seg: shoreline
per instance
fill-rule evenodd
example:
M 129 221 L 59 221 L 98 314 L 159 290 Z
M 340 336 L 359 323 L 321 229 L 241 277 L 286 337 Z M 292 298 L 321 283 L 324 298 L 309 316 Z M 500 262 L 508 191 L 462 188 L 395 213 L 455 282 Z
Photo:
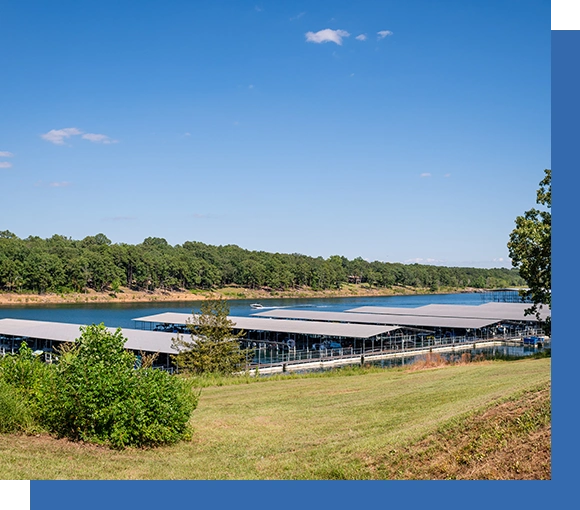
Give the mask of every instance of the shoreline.
M 283 299 L 298 299 L 388 296 L 483 292 L 483 289 L 446 289 L 433 292 L 428 289 L 418 289 L 399 287 L 377 289 L 353 285 L 347 285 L 340 289 L 317 291 L 310 289 L 296 289 L 284 291 L 274 291 L 266 289 L 250 289 L 231 287 L 213 290 L 177 291 L 135 291 L 124 288 L 117 293 L 91 291 L 84 293 L 53 293 L 39 294 L 17 293 L 0 293 L 0 306 L 19 306 L 53 304 L 120 303 L 176 302 L 202 301 L 221 297 L 229 301 L 240 300 Z

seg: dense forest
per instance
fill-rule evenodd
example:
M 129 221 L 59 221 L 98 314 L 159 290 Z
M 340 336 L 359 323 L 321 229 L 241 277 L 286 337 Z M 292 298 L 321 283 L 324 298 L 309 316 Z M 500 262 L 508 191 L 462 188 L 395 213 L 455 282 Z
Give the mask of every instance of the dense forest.
M 246 250 L 235 245 L 215 246 L 189 241 L 172 247 L 165 239 L 150 237 L 138 245 L 113 244 L 103 233 L 77 240 L 57 235 L 44 239 L 34 236 L 21 239 L 9 231 L 0 231 L 0 290 L 7 292 L 81 292 L 91 289 L 100 292 L 117 291 L 122 287 L 143 291 L 217 288 L 233 285 L 254 289 L 261 288 L 284 290 L 306 287 L 316 290 L 335 289 L 346 283 L 360 283 L 376 287 L 402 286 L 428 289 L 435 291 L 442 287 L 465 288 L 493 288 L 525 285 L 516 270 L 503 268 L 493 269 L 467 268 L 365 261 L 361 257 L 352 260 L 336 255 L 327 258 Z

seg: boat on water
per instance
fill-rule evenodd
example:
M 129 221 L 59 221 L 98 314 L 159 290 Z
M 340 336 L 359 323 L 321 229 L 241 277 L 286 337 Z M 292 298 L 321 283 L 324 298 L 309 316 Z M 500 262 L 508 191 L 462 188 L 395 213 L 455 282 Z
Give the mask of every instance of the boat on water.
M 250 307 L 254 309 L 259 309 L 264 308 L 262 304 L 258 303 L 254 303 L 250 304 Z

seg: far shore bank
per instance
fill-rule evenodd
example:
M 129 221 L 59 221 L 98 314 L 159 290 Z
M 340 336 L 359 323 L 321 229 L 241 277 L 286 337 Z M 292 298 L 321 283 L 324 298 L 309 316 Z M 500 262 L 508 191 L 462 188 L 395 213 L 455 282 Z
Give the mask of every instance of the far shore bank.
M 228 300 L 239 300 L 282 299 L 287 298 L 296 299 L 385 296 L 482 292 L 481 289 L 466 288 L 462 289 L 442 289 L 435 291 L 428 289 L 421 289 L 401 287 L 383 288 L 370 288 L 360 285 L 347 285 L 340 289 L 326 290 L 319 291 L 305 288 L 282 291 L 275 291 L 267 289 L 249 289 L 233 287 L 211 290 L 177 291 L 136 291 L 125 288 L 116 293 L 89 291 L 85 293 L 47 293 L 43 294 L 21 293 L 0 293 L 0 306 L 7 305 L 14 305 L 18 306 L 27 305 L 88 303 L 117 303 L 140 302 L 178 302 L 199 301 L 223 297 Z

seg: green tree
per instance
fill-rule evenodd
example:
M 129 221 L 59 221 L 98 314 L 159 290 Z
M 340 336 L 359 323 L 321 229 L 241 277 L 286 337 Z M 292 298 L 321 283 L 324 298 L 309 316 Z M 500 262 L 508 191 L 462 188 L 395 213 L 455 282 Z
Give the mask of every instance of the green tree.
M 245 365 L 249 350 L 241 348 L 239 340 L 243 335 L 242 331 L 234 334 L 233 329 L 234 323 L 228 318 L 229 308 L 227 301 L 222 299 L 204 301 L 201 306 L 201 314 L 195 314 L 187 325 L 191 335 L 190 340 L 180 336 L 174 339 L 173 346 L 180 352 L 173 357 L 180 370 L 194 374 L 211 373 L 231 374 L 242 370 Z
M 511 233 L 508 245 L 509 253 L 513 266 L 518 269 L 521 276 L 528 285 L 528 289 L 522 292 L 523 297 L 530 298 L 533 304 L 527 312 L 535 315 L 540 320 L 540 309 L 544 306 L 548 306 L 551 310 L 551 211 L 551 170 L 546 168 L 544 178 L 540 183 L 540 187 L 537 192 L 537 204 L 545 206 L 546 210 L 531 209 L 515 219 L 516 227 Z M 548 317 L 545 325 L 549 332 L 552 317 Z

